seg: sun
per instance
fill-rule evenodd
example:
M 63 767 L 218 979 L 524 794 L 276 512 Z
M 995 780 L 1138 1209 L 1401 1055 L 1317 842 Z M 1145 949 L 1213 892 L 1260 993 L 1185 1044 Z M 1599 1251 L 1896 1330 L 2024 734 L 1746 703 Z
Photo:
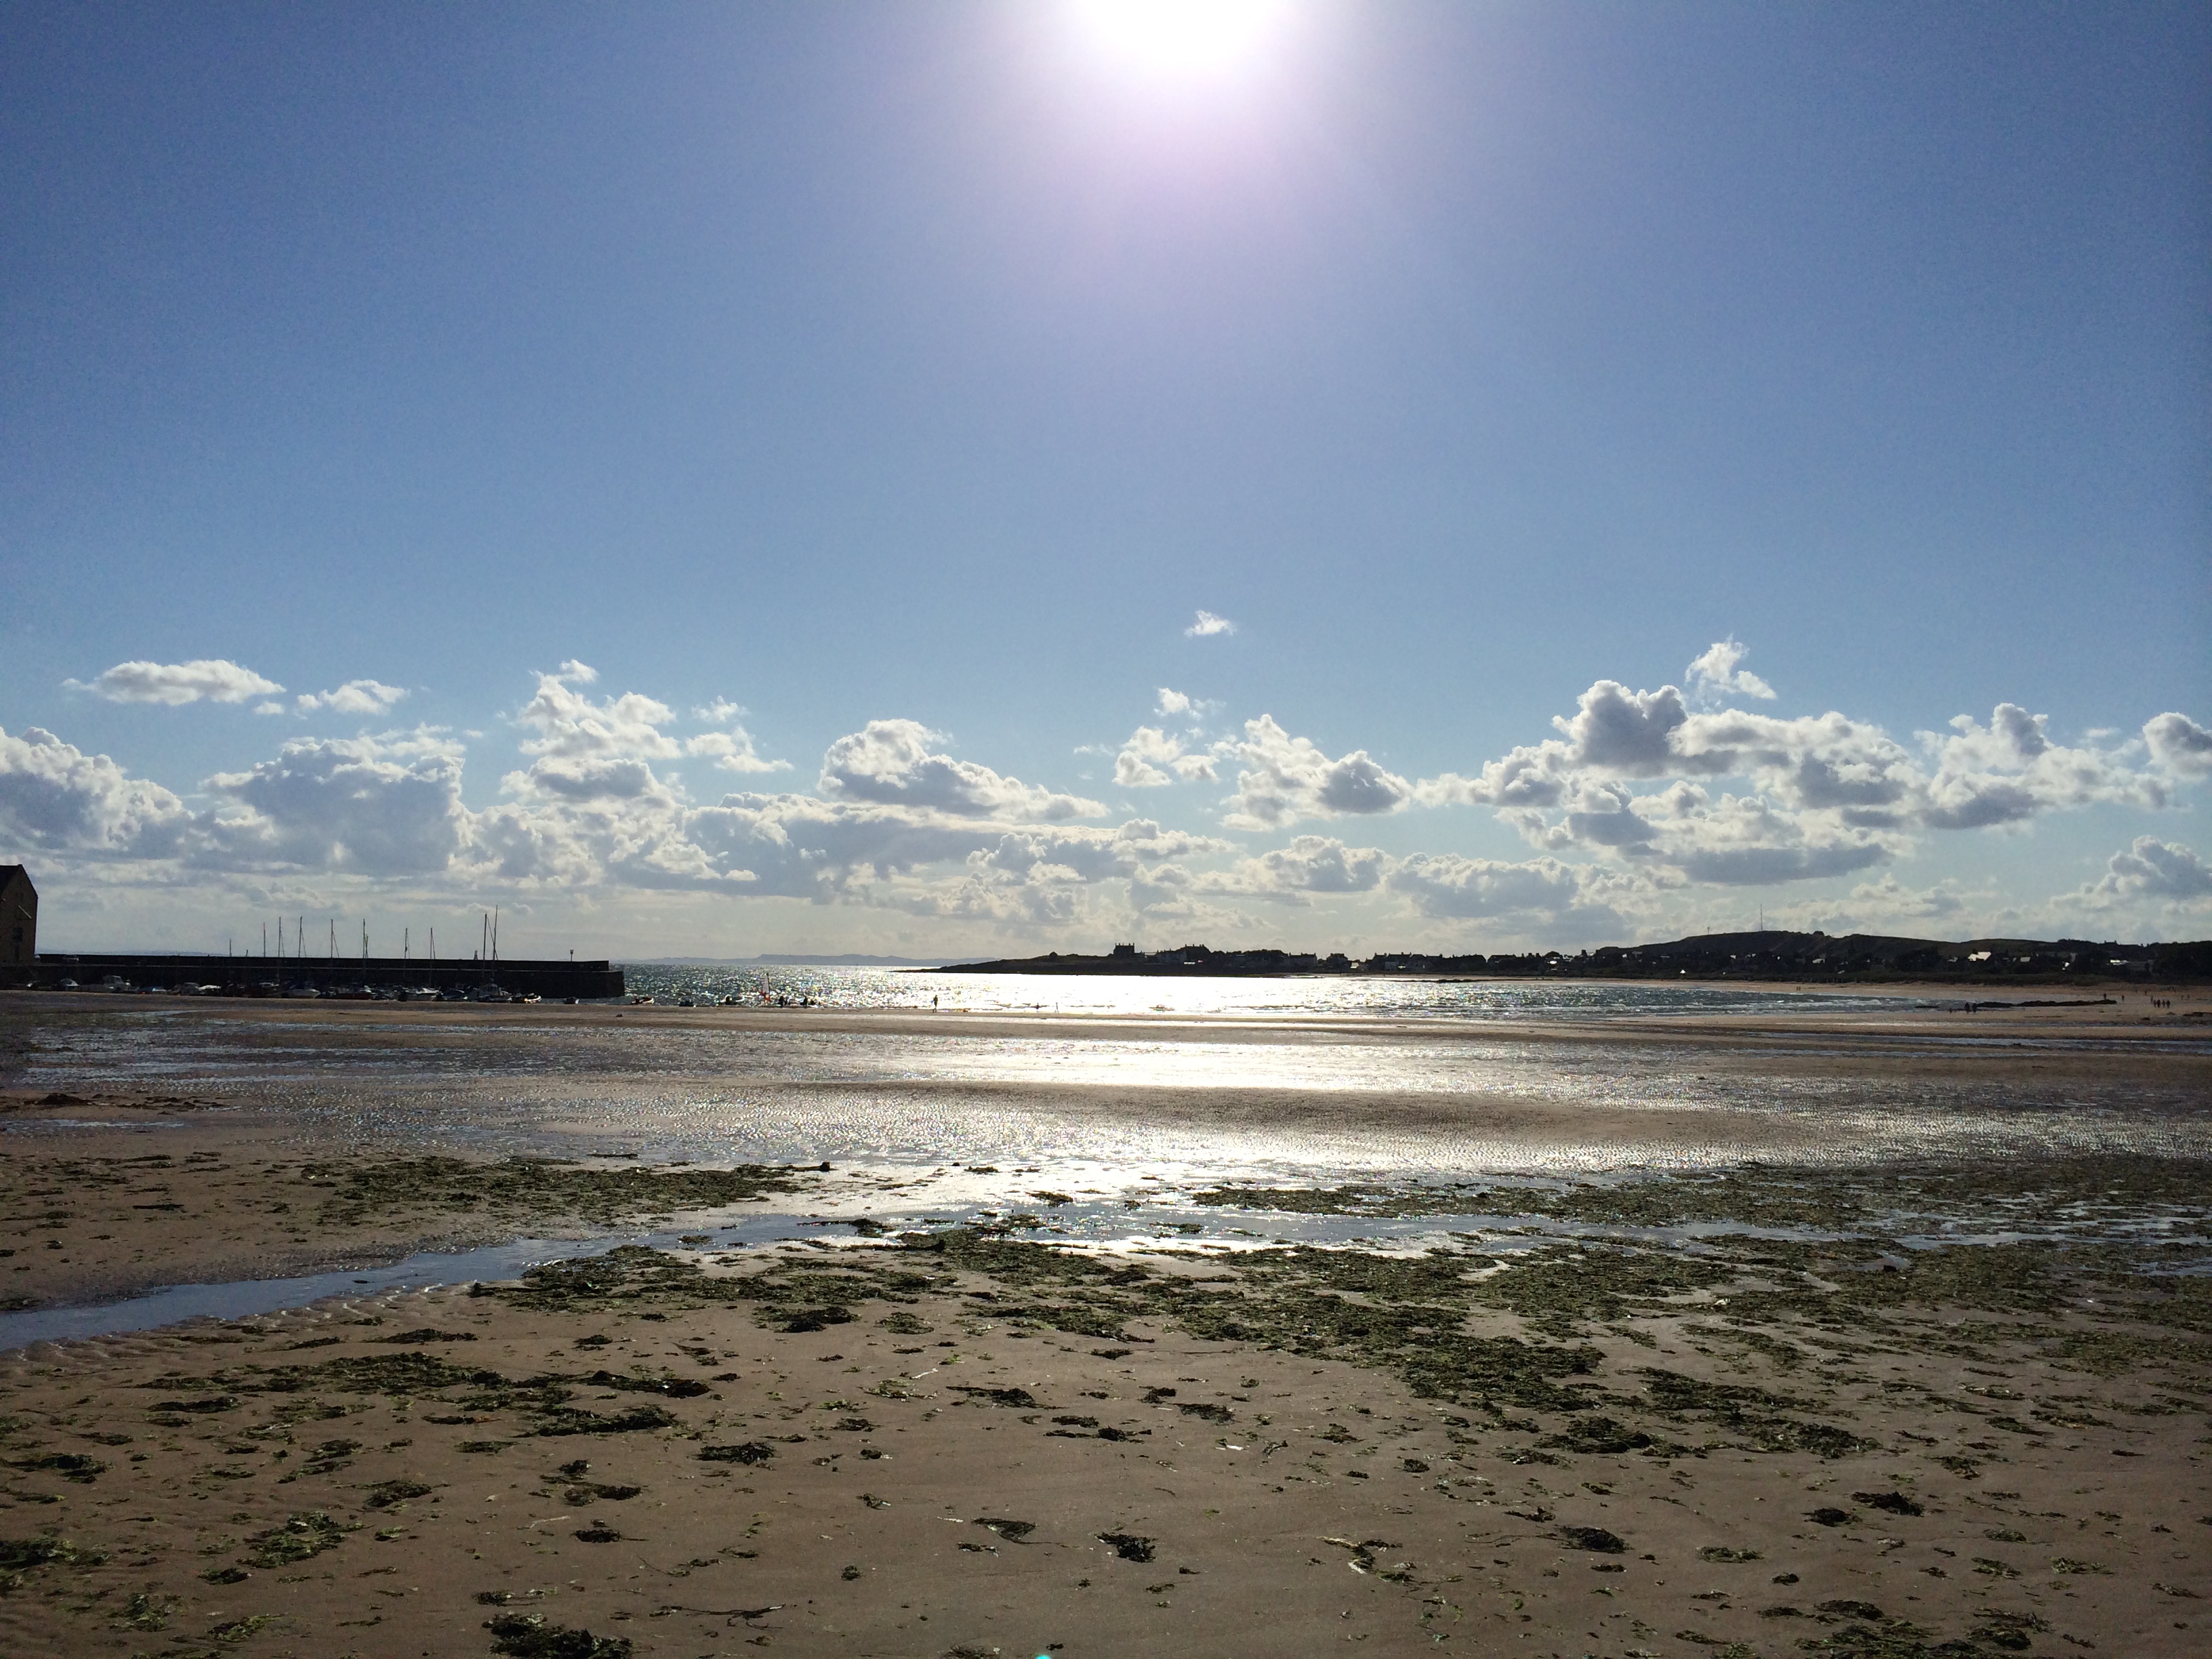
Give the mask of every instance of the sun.
M 1249 63 L 1280 28 L 1289 8 L 1286 0 L 1072 0 L 1076 20 L 1098 53 L 1133 71 L 1162 78 L 1206 78 L 1230 73 Z

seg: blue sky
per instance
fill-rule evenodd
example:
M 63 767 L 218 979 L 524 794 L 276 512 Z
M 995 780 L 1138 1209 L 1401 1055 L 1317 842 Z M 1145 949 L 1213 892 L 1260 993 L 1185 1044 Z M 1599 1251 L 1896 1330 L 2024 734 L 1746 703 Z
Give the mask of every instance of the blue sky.
M 2195 6 L 1213 4 L 1251 32 L 1209 66 L 1122 50 L 1085 5 L 920 5 L 9 7 L 0 12 L 0 852 L 39 876 L 49 944 L 215 944 L 279 909 L 421 923 L 498 902 L 554 945 L 620 952 L 1071 948 L 1113 939 L 1484 948 L 1650 937 L 1767 915 L 1809 926 L 2203 936 L 2212 929 L 2208 761 L 2208 242 L 2212 22 Z

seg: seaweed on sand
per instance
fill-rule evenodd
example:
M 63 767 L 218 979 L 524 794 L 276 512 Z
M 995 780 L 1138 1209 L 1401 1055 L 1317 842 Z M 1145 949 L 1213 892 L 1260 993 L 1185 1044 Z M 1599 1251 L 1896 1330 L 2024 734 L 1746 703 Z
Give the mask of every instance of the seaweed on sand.
M 519 1158 L 487 1161 L 427 1156 L 360 1163 L 309 1164 L 302 1172 L 314 1185 L 335 1187 L 323 1203 L 319 1219 L 324 1225 L 353 1225 L 399 1212 L 434 1209 L 492 1214 L 562 1214 L 608 1224 L 635 1216 L 718 1208 L 798 1191 L 811 1172 L 759 1164 L 714 1169 L 600 1168 Z
M 589 1630 L 549 1624 L 541 1615 L 503 1614 L 487 1622 L 484 1627 L 493 1634 L 492 1652 L 518 1659 L 629 1659 L 635 1646 L 629 1638 L 595 1637 Z
M 2013 1224 L 2027 1221 L 2052 1228 L 2197 1210 L 2212 1180 L 2212 1160 L 2129 1153 L 2087 1153 L 1990 1159 L 1976 1164 L 1907 1163 L 1847 1172 L 1778 1166 L 1555 1186 L 1419 1182 L 1308 1189 L 1227 1185 L 1193 1194 L 1200 1204 L 1308 1213 L 1385 1216 L 1474 1214 L 1534 1217 L 1587 1225 L 1657 1227 L 1729 1220 L 1763 1228 L 1809 1228 L 1834 1232 L 1893 1231 L 1906 1218 L 1929 1218 Z
M 1729 1433 L 1741 1436 L 1763 1451 L 1808 1451 L 1826 1460 L 1879 1449 L 1879 1444 L 1832 1424 L 1792 1414 L 1811 1411 L 1811 1402 L 1748 1386 L 1711 1383 L 1659 1368 L 1644 1368 L 1648 1402 L 1654 1411 L 1674 1422 L 1702 1418 Z
M 1502 1269 L 1480 1281 L 1473 1292 L 1475 1301 L 1514 1312 L 1539 1330 L 1557 1336 L 1577 1335 L 1583 1321 L 1618 1321 L 1633 1311 L 1646 1311 L 1669 1297 L 1729 1283 L 1739 1276 L 1734 1264 L 1680 1254 L 1607 1247 L 1559 1244 L 1514 1257 Z
M 777 1322 L 814 1316 L 824 1325 L 851 1319 L 848 1303 L 865 1300 L 910 1301 L 932 1285 L 930 1275 L 887 1269 L 854 1253 L 850 1265 L 789 1267 L 779 1262 L 760 1273 L 726 1277 L 708 1275 L 696 1263 L 641 1246 L 626 1245 L 598 1256 L 568 1260 L 531 1268 L 518 1285 L 477 1285 L 474 1292 L 533 1310 L 562 1312 L 629 1305 L 674 1310 L 755 1303 L 772 1310 Z
M 1219 1275 L 1204 1281 L 1057 1249 L 1050 1245 L 1001 1239 L 958 1229 L 903 1238 L 901 1249 L 1013 1284 L 1038 1298 L 1001 1311 L 1079 1334 L 1117 1335 L 1129 1319 L 1164 1319 L 1202 1339 L 1232 1340 L 1393 1370 L 1419 1395 L 1484 1406 L 1576 1411 L 1588 1401 L 1560 1379 L 1589 1374 L 1601 1358 L 1596 1350 L 1468 1334 L 1463 1328 L 1472 1304 L 1468 1259 L 1442 1251 L 1414 1258 L 1312 1249 L 1261 1249 L 1212 1263 Z
M 82 1548 L 57 1533 L 46 1532 L 28 1540 L 0 1539 L 0 1597 L 13 1593 L 33 1569 L 50 1565 L 96 1565 L 106 1559 L 103 1551 Z
M 574 1407 L 559 1407 L 541 1416 L 532 1432 L 543 1437 L 646 1431 L 675 1425 L 681 1420 L 661 1407 L 647 1405 L 607 1416 Z
M 64 1480 L 81 1484 L 90 1484 L 108 1467 L 98 1459 L 81 1454 L 49 1452 L 7 1461 L 7 1467 L 27 1472 L 43 1472 L 60 1474 Z
M 459 1393 L 458 1405 L 471 1413 L 516 1410 L 532 1414 L 530 1433 L 547 1437 L 653 1431 L 677 1425 L 680 1419 L 658 1404 L 642 1404 L 613 1414 L 597 1413 L 569 1404 L 575 1385 L 672 1398 L 691 1398 L 708 1392 L 705 1385 L 689 1379 L 598 1370 L 582 1375 L 555 1374 L 514 1379 L 489 1368 L 459 1366 L 429 1353 L 413 1352 L 341 1357 L 313 1366 L 239 1367 L 202 1379 L 166 1376 L 151 1386 L 173 1389 L 222 1387 L 235 1395 L 326 1393 L 380 1394 L 399 1399 L 446 1400 Z M 471 1443 L 495 1449 L 496 1442 Z
M 254 1565 L 266 1569 L 297 1564 L 337 1547 L 353 1528 L 339 1522 L 323 1511 L 296 1514 L 280 1525 L 253 1535 L 250 1540 L 256 1547 L 247 1559 Z

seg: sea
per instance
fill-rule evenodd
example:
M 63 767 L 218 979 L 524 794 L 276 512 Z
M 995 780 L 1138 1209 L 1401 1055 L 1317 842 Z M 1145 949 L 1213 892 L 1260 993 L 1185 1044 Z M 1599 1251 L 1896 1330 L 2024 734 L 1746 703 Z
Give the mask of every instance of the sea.
M 623 966 L 629 991 L 669 1001 L 735 996 L 750 1002 L 812 999 L 822 1006 L 878 1009 L 955 1008 L 979 1013 L 1052 1012 L 1091 1016 L 1175 1015 L 1235 1018 L 1331 1018 L 1571 1020 L 1719 1012 L 1763 1013 L 1809 1007 L 1875 1010 L 1924 1004 L 1925 998 L 1843 992 L 1746 988 L 1687 980 L 1680 984 L 1331 975 L 1265 977 L 981 974 L 957 970 L 769 965 L 726 967 L 645 963 Z

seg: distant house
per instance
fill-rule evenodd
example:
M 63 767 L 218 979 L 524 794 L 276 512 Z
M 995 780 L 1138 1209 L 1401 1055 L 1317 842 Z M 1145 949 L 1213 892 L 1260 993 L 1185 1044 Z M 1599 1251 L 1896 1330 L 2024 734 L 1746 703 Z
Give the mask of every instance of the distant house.
M 35 965 L 38 895 L 26 869 L 21 865 L 0 866 L 0 969 L 28 971 Z

